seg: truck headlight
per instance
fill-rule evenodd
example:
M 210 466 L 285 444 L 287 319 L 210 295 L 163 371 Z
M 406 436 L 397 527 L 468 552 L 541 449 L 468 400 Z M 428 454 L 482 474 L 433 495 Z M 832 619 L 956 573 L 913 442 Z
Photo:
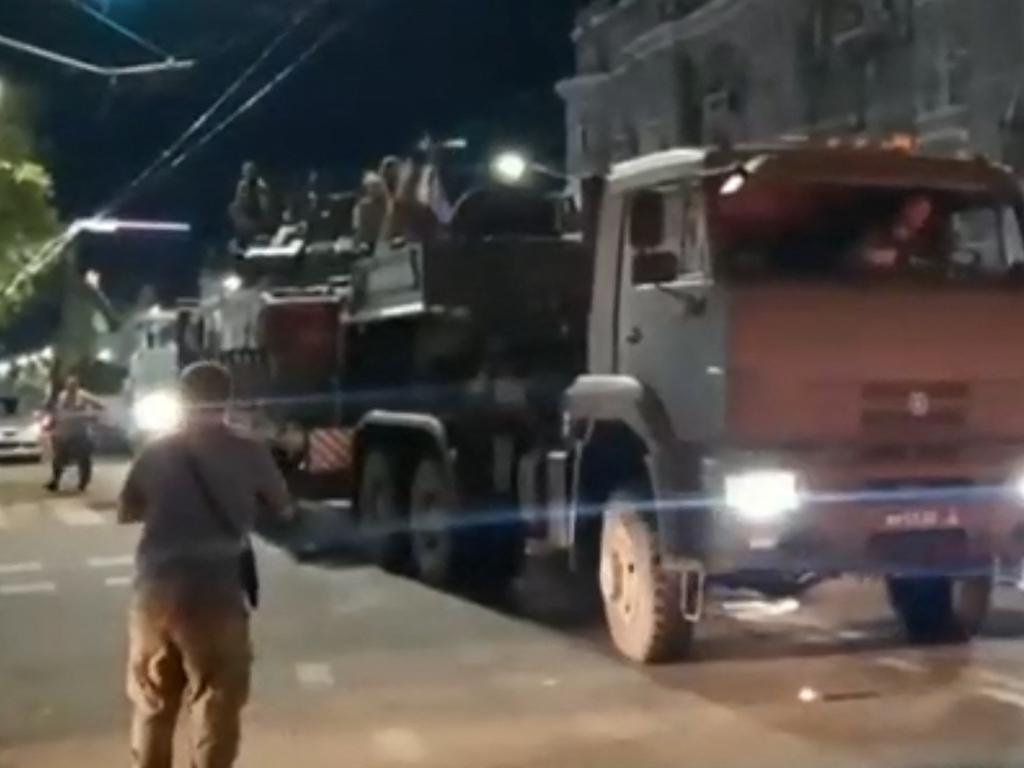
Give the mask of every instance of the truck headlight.
M 769 522 L 797 509 L 800 505 L 800 498 L 797 476 L 792 472 L 777 470 L 759 470 L 733 474 L 725 476 L 725 503 L 738 514 L 750 522 Z
M 161 391 L 149 394 L 143 397 L 134 404 L 132 412 L 134 422 L 137 428 L 141 431 L 153 434 L 166 434 L 174 431 L 181 425 L 184 415 L 184 410 L 182 402 L 179 396 L 172 392 Z
M 1024 472 L 1020 472 L 1012 481 L 1012 488 L 1016 495 L 1019 501 L 1024 501 Z

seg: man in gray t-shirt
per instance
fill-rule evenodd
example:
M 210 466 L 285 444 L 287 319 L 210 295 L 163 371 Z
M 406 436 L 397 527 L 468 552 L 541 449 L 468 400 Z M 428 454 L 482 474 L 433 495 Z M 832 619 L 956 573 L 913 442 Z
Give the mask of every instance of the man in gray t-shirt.
M 288 521 L 293 516 L 286 485 L 266 446 L 229 429 L 224 418 L 232 384 L 226 368 L 210 363 L 197 363 L 182 374 L 181 388 L 189 412 L 182 430 L 150 444 L 134 462 L 121 493 L 119 517 L 123 523 L 142 522 L 143 528 L 136 554 L 136 578 L 129 625 L 128 694 L 133 703 L 132 750 L 134 766 L 171 766 L 173 736 L 179 708 L 185 691 L 192 714 L 192 765 L 202 768 L 227 768 L 237 757 L 240 734 L 240 714 L 248 695 L 252 655 L 240 560 L 257 516 L 266 513 Z
M 78 488 L 80 492 L 87 489 L 92 476 L 92 457 L 93 453 L 92 424 L 103 407 L 99 400 L 81 388 L 76 376 L 68 376 L 63 388 L 55 400 L 52 409 L 52 477 L 45 487 L 55 493 L 59 488 L 64 471 L 69 463 L 78 464 Z

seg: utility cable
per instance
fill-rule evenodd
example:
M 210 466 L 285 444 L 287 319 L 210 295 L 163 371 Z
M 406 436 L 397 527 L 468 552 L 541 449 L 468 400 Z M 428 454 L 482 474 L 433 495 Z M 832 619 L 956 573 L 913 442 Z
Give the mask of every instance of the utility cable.
M 123 25 L 93 6 L 85 0 L 65 0 L 70 4 L 112 30 L 150 52 L 167 60 L 174 60 L 175 56 Z

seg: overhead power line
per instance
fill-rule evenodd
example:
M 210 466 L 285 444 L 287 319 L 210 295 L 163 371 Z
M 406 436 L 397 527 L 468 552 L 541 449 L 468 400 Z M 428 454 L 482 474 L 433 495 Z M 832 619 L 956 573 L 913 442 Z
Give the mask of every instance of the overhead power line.
M 283 69 L 228 117 L 209 131 L 192 150 L 182 151 L 183 147 L 207 124 L 220 109 L 273 53 L 314 11 L 328 4 L 332 0 L 323 0 L 294 18 L 291 24 L 279 33 L 252 63 L 239 76 L 224 93 L 191 124 L 180 137 L 158 155 L 156 159 L 128 184 L 107 204 L 91 218 L 101 219 L 110 216 L 116 209 L 125 204 L 142 185 L 160 171 L 168 159 L 174 158 L 173 167 L 177 167 L 197 148 L 204 145 L 263 98 L 342 30 L 346 24 L 340 21 L 329 26 L 289 65 Z M 61 255 L 77 234 L 72 227 L 68 227 L 42 245 L 32 259 L 0 289 L 0 300 L 13 296 L 23 283 L 38 274 Z
M 112 30 L 150 52 L 167 60 L 175 59 L 173 55 L 105 14 L 85 0 L 65 0 L 70 4 Z
M 295 60 L 281 71 L 231 114 L 214 127 L 189 149 L 180 153 L 169 166 L 169 170 L 178 167 L 251 109 L 314 55 L 344 29 L 346 22 L 338 21 L 325 28 L 313 43 Z
M 225 104 L 237 93 L 252 76 L 305 21 L 317 9 L 325 4 L 328 0 L 322 0 L 320 4 L 308 8 L 302 13 L 294 17 L 289 25 L 279 32 L 274 38 L 217 99 L 176 139 L 167 147 L 111 200 L 99 215 L 106 216 L 125 203 L 141 186 L 162 169 L 167 162 L 178 155 L 191 139 L 207 125 L 221 108 Z

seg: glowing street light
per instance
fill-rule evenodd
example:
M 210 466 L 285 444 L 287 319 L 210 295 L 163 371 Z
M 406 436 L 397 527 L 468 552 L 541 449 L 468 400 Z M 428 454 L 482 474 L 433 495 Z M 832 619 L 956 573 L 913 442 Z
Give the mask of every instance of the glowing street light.
M 79 219 L 73 222 L 70 228 L 70 234 L 75 235 L 82 232 L 93 234 L 117 234 L 121 232 L 142 232 L 186 234 L 192 230 L 190 224 L 182 222 L 143 220 L 136 220 L 94 217 L 90 218 Z
M 532 160 L 523 153 L 515 151 L 506 151 L 497 155 L 491 163 L 491 173 L 500 181 L 506 184 L 514 185 L 522 183 L 530 174 L 538 174 L 561 181 L 567 181 L 569 177 L 565 174 L 559 171 Z
M 235 293 L 243 287 L 243 279 L 238 274 L 231 274 L 226 276 L 225 276 L 222 282 L 222 287 L 225 294 L 230 295 Z
M 509 184 L 517 184 L 522 182 L 530 168 L 529 162 L 523 155 L 517 152 L 508 151 L 497 155 L 492 163 L 492 172 L 499 180 Z

